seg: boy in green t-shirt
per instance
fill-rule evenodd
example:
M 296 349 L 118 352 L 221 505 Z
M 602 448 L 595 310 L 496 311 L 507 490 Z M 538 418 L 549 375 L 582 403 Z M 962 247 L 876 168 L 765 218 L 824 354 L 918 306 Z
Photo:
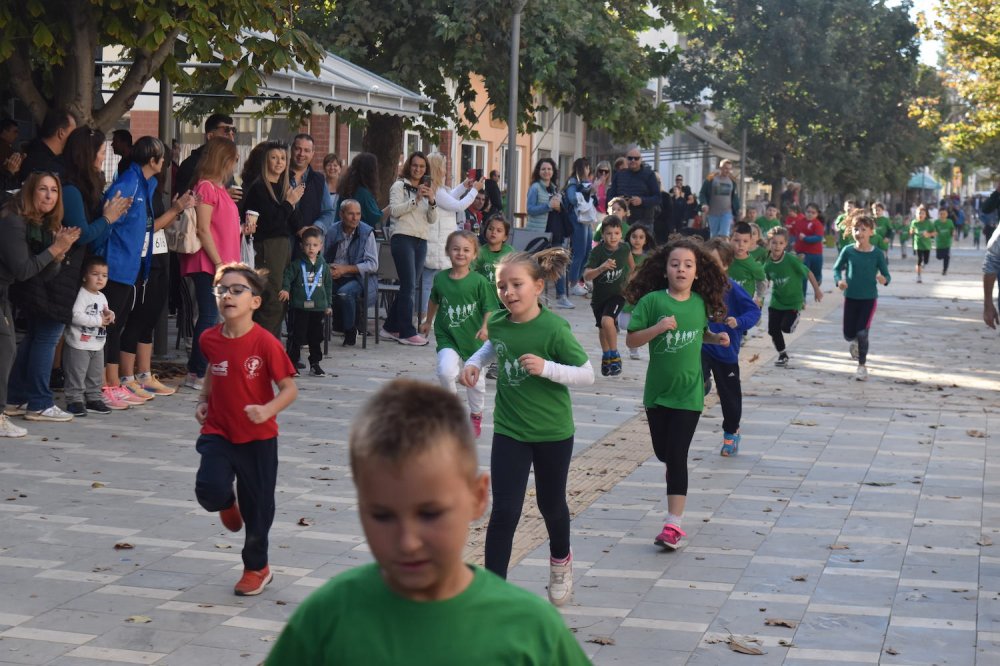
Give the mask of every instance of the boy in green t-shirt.
M 765 215 L 757 218 L 754 222 L 758 225 L 762 237 L 767 237 L 767 235 L 772 228 L 784 226 L 779 218 L 779 209 L 775 204 L 771 203 L 766 208 Z M 748 289 L 748 293 L 751 293 Z
M 909 228 L 916 260 L 916 283 L 922 283 L 922 268 L 929 263 L 930 253 L 936 233 L 934 222 L 930 220 L 928 210 L 925 205 L 919 205 L 917 209 L 917 218 L 911 221 Z
M 319 364 L 323 357 L 322 346 L 324 324 L 326 316 L 332 313 L 333 293 L 333 282 L 328 264 L 322 256 L 323 233 L 318 227 L 307 227 L 301 235 L 301 246 L 303 255 L 299 260 L 290 262 L 284 273 L 282 288 L 278 295 L 279 301 L 287 302 L 292 312 L 292 342 L 287 348 L 290 359 L 298 367 L 302 344 L 308 343 L 309 353 L 310 376 L 322 377 L 326 374 Z
M 769 254 L 764 266 L 765 273 L 772 286 L 771 300 L 768 310 L 768 332 L 779 355 L 774 365 L 781 367 L 787 367 L 789 360 L 783 335 L 792 333 L 797 326 L 801 310 L 804 306 L 804 294 L 801 286 L 803 279 L 808 279 L 812 286 L 816 302 L 822 301 L 822 292 L 819 284 L 812 273 L 798 257 L 785 251 L 788 244 L 788 231 L 782 227 L 771 229 L 769 236 Z
M 442 388 L 409 380 L 395 380 L 373 395 L 357 417 L 349 435 L 350 463 L 358 494 L 358 511 L 367 542 L 376 561 L 341 573 L 310 595 L 295 611 L 265 662 L 268 666 L 337 664 L 341 666 L 454 666 L 470 664 L 583 665 L 590 663 L 557 611 L 538 596 L 506 582 L 480 567 L 464 564 L 463 553 L 471 523 L 482 516 L 488 503 L 490 476 L 479 471 L 477 452 L 464 408 L 455 395 Z
M 906 260 L 907 254 L 906 250 L 909 237 L 909 225 L 901 213 L 897 213 L 892 219 L 892 223 L 894 231 L 898 236 L 899 238 L 901 253 L 901 258 Z
M 728 268 L 728 275 L 743 288 L 749 294 L 753 294 L 754 301 L 760 308 L 764 301 L 767 283 L 762 264 L 757 262 L 751 255 L 749 251 L 752 243 L 752 229 L 748 223 L 737 223 L 733 228 L 731 241 L 734 252 L 734 260 Z
M 934 222 L 936 257 L 943 262 L 943 268 L 942 275 L 946 277 L 950 262 L 950 252 L 952 245 L 955 232 L 955 224 L 949 217 L 948 209 L 943 206 L 938 209 L 938 219 Z
M 894 229 L 891 221 L 886 212 L 885 205 L 880 202 L 876 202 L 872 208 L 875 221 L 875 233 L 882 241 L 881 245 L 873 240 L 873 245 L 883 250 L 886 260 L 888 261 L 888 252 L 891 248 L 894 235 Z
M 584 275 L 584 281 L 593 281 L 592 307 L 599 332 L 599 338 L 602 349 L 602 376 L 619 375 L 622 371 L 622 359 L 617 349 L 618 327 L 618 316 L 625 304 L 622 292 L 634 267 L 634 261 L 630 246 L 622 242 L 622 225 L 616 216 L 609 215 L 602 220 L 601 231 L 603 242 L 592 250 Z

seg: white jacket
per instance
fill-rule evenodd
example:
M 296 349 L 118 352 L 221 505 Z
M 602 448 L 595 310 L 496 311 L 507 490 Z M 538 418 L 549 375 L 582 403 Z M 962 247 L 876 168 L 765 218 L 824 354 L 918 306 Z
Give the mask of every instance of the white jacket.
M 436 202 L 436 223 L 430 226 L 427 238 L 427 253 L 425 261 L 425 267 L 437 270 L 441 270 L 452 267 L 446 251 L 446 244 L 448 236 L 453 232 L 461 228 L 458 215 L 463 212 L 474 202 L 477 192 L 474 188 L 466 192 L 464 185 L 460 185 L 450 191 L 442 186 L 438 189 L 435 196 Z M 464 223 L 464 214 L 462 219 Z
M 418 202 L 414 191 L 406 185 L 403 179 L 399 179 L 391 186 L 389 194 L 389 213 L 393 234 L 397 233 L 422 239 L 426 239 L 432 231 L 431 227 L 435 221 L 435 212 L 429 205 L 427 199 L 422 199 Z
M 71 347 L 79 350 L 96 351 L 103 349 L 105 344 L 107 333 L 106 329 L 102 324 L 102 313 L 108 306 L 108 301 L 102 292 L 92 293 L 81 287 L 73 307 L 71 324 L 65 328 L 64 336 L 66 344 Z

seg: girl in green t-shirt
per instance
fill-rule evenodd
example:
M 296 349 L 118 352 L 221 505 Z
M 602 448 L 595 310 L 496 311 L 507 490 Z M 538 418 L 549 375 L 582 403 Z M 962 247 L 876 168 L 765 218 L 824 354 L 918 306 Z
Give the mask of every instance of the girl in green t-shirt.
M 462 363 L 480 348 L 487 335 L 487 321 L 490 314 L 498 309 L 495 289 L 480 273 L 471 271 L 471 266 L 477 255 L 479 247 L 478 238 L 473 232 L 461 230 L 452 232 L 446 240 L 446 252 L 452 264 L 452 269 L 435 273 L 431 290 L 426 320 L 420 326 L 420 334 L 427 336 L 433 323 L 437 353 L 437 376 L 443 387 L 457 393 L 456 385 Z M 466 388 L 472 427 L 477 438 L 481 433 L 482 415 L 485 403 L 485 376 L 480 376 L 475 384 Z
M 656 249 L 656 241 L 652 234 L 643 225 L 636 225 L 631 228 L 625 239 L 632 249 L 634 264 L 636 270 L 651 254 Z M 631 304 L 626 303 L 619 317 L 619 329 L 627 329 L 633 307 Z M 631 360 L 641 360 L 640 349 L 629 347 L 628 352 Z
M 504 256 L 514 251 L 513 247 L 507 243 L 510 231 L 510 223 L 501 217 L 494 217 L 489 222 L 485 231 L 486 244 L 480 248 L 477 256 L 472 266 L 473 270 L 483 275 L 490 284 L 496 286 L 496 264 Z
M 625 290 L 626 300 L 634 305 L 626 342 L 629 347 L 639 347 L 648 343 L 651 347 L 643 397 L 655 456 L 666 465 L 667 521 L 653 543 L 669 550 L 678 550 L 685 535 L 681 527 L 688 486 L 687 455 L 704 403 L 704 389 L 701 358 L 702 343 L 729 346 L 728 333 L 711 333 L 707 327 L 709 318 L 721 322 L 726 316 L 724 297 L 729 284 L 727 275 L 706 252 L 700 243 L 687 238 L 681 238 L 660 248 L 643 263 Z
M 917 207 L 917 217 L 909 224 L 909 231 L 912 238 L 914 252 L 916 260 L 916 281 L 921 284 L 923 267 L 929 263 L 930 254 L 936 233 L 933 221 L 929 220 L 929 213 L 927 207 L 922 204 Z
M 569 323 L 539 303 L 547 279 L 553 279 L 562 274 L 569 262 L 569 254 L 564 248 L 551 248 L 535 254 L 515 253 L 505 256 L 497 265 L 497 292 L 506 310 L 497 312 L 489 319 L 488 340 L 466 363 L 460 382 L 473 387 L 479 380 L 481 367 L 495 358 L 498 364 L 493 444 L 491 453 L 492 507 L 485 543 L 485 568 L 506 578 L 516 526 L 519 522 L 530 469 L 534 468 L 537 504 L 545 522 L 550 542 L 549 600 L 559 607 L 568 601 L 572 588 L 572 557 L 570 547 L 570 518 L 566 498 L 566 487 L 575 429 L 568 386 L 592 385 L 595 376 L 589 358 L 572 333 Z

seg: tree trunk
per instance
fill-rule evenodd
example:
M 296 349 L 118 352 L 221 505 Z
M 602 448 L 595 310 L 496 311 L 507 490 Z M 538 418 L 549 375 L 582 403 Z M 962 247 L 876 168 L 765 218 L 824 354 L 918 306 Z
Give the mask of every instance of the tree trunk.
M 404 130 L 402 118 L 383 114 L 368 114 L 368 125 L 362 141 L 362 146 L 365 151 L 373 153 L 377 157 L 378 169 L 378 192 L 374 193 L 380 205 L 387 205 L 389 189 L 398 176 L 398 165 L 402 147 Z
M 781 210 L 781 196 L 783 189 L 784 153 L 777 152 L 772 155 L 772 162 L 771 177 L 768 182 L 771 186 L 771 203 L 778 207 L 779 210 L 782 215 L 786 212 Z

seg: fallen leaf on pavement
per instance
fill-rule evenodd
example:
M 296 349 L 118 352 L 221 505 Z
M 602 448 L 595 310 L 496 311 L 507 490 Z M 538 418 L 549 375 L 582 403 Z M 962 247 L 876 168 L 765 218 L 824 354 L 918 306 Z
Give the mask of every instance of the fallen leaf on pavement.
M 119 542 L 114 545 L 114 550 L 127 550 L 135 548 L 132 544 L 125 542 Z
M 232 548 L 231 544 L 223 543 L 216 543 L 214 548 L 221 549 L 230 549 Z
M 764 620 L 766 626 L 776 626 L 785 627 L 789 628 L 794 629 L 799 625 L 799 621 L 777 618 L 768 618 Z
M 811 426 L 816 426 L 817 422 L 810 420 L 797 419 L 793 419 L 791 422 L 792 425 Z
M 970 429 L 966 431 L 967 435 L 974 438 L 986 438 L 986 433 L 982 431 L 975 429 Z
M 794 645 L 790 640 L 784 639 L 779 639 L 778 644 L 780 645 L 778 646 L 789 647 L 794 647 Z
M 106 484 L 96 481 L 91 484 L 91 488 L 95 489 L 102 488 L 106 487 Z
M 863 486 L 864 485 L 876 487 L 883 487 L 894 486 L 896 482 L 888 482 L 872 481 L 870 482 L 864 482 Z
M 799 582 L 804 582 L 808 579 L 806 575 L 796 575 L 791 577 L 792 581 Z
M 888 647 L 885 651 L 887 654 L 892 655 L 898 655 L 899 653 L 897 650 L 892 647 Z
M 994 545 L 992 539 L 988 536 L 984 536 L 976 543 L 979 545 L 985 547 Z
M 272 635 L 264 635 L 259 638 L 260 641 L 267 642 L 273 642 L 276 640 L 276 636 Z
M 831 550 L 848 550 L 850 546 L 843 544 L 831 544 L 828 548 Z
M 735 652 L 750 655 L 762 655 L 766 653 L 759 648 L 747 644 L 738 640 L 734 637 L 730 637 L 727 642 L 730 649 Z
M 313 525 L 314 520 L 303 517 L 298 520 L 297 524 L 300 526 L 309 526 Z
M 135 616 L 130 616 L 125 619 L 125 622 L 131 623 L 142 624 L 149 623 L 153 621 L 150 617 L 142 615 L 133 615 Z
M 602 636 L 594 636 L 586 640 L 586 642 L 592 643 L 600 645 L 610 645 L 612 646 L 616 644 L 615 640 L 613 638 Z

